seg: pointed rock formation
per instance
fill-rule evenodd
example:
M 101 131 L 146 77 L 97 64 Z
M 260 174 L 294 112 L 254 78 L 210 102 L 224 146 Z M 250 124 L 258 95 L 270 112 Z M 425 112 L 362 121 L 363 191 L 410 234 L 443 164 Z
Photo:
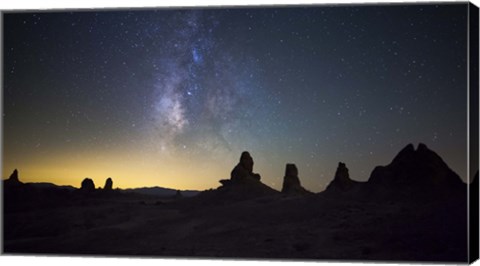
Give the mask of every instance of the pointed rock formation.
M 348 168 L 347 168 L 345 163 L 341 162 L 339 162 L 334 178 L 327 187 L 327 190 L 344 191 L 348 191 L 352 189 L 358 182 L 351 179 L 350 180 L 349 173 Z
M 394 158 L 391 163 L 392 164 L 401 164 L 406 162 L 407 161 L 411 160 L 412 156 L 414 156 L 415 152 L 415 150 L 413 144 L 410 143 L 401 150 Z
M 10 176 L 8 180 L 10 180 L 12 182 L 20 182 L 18 176 L 18 171 L 16 168 Z
M 292 195 L 300 195 L 311 194 L 311 193 L 301 186 L 300 181 L 298 177 L 298 170 L 295 164 L 287 164 L 286 167 L 284 179 L 281 193 Z
M 22 181 L 21 183 L 18 176 L 18 171 L 16 168 L 12 173 L 8 179 L 4 180 L 4 185 L 10 187 L 18 187 L 23 185 Z
M 107 179 L 104 186 L 103 190 L 110 191 L 112 190 L 113 186 L 113 182 L 111 178 L 110 177 L 108 178 Z
M 86 192 L 90 192 L 95 191 L 95 185 L 92 179 L 88 178 L 86 178 L 82 181 L 80 190 Z
M 372 172 L 368 182 L 369 185 L 380 189 L 397 190 L 401 190 L 409 193 L 413 191 L 417 191 L 428 194 L 440 192 L 442 193 L 455 190 L 464 189 L 465 185 L 457 174 L 450 169 L 440 156 L 431 150 L 425 144 L 420 143 L 415 151 L 412 143 L 403 148 L 388 166 L 377 166 Z

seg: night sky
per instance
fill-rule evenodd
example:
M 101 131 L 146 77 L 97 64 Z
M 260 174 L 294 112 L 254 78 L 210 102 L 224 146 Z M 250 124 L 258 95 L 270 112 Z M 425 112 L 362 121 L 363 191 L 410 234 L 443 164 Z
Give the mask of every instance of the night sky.
M 254 171 L 261 174 L 263 182 L 277 189 L 281 188 L 286 163 L 296 163 L 303 186 L 314 192 L 323 190 L 333 177 L 339 161 L 345 162 L 353 179 L 365 182 L 375 166 L 388 164 L 407 143 L 424 143 L 439 154 L 453 170 L 466 180 L 467 154 L 467 4 L 442 4 L 438 5 L 325 6 L 257 8 L 97 10 L 69 12 L 4 13 L 3 64 L 3 179 L 18 167 L 21 180 L 27 182 L 49 182 L 79 186 L 83 178 L 91 177 L 97 186 L 103 186 L 106 177 L 113 177 L 114 187 L 162 186 L 183 189 L 205 189 L 219 186 L 218 180 L 228 178 L 242 151 L 249 150 L 255 162 Z

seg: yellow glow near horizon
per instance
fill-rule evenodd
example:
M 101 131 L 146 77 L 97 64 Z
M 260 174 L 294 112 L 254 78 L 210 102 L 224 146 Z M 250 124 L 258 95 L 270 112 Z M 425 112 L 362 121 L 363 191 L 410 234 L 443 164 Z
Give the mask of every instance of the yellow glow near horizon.
M 89 177 L 94 181 L 96 187 L 103 187 L 107 178 L 113 178 L 113 188 L 130 188 L 158 186 L 168 188 L 187 190 L 201 190 L 219 187 L 218 180 L 228 178 L 231 170 L 236 163 L 237 158 L 225 156 L 223 162 L 212 162 L 210 158 L 187 155 L 165 156 L 143 150 L 134 152 L 130 150 L 104 151 L 99 152 L 91 150 L 87 153 L 75 153 L 63 151 L 46 156 L 26 157 L 15 161 L 13 157 L 4 156 L 3 161 L 2 178 L 8 178 L 14 169 L 18 169 L 20 182 L 48 182 L 60 185 L 67 185 L 79 187 L 84 178 Z
M 129 188 L 158 186 L 183 190 L 188 189 L 202 190 L 218 186 L 218 176 L 228 176 L 228 172 L 222 173 L 217 169 L 211 169 L 199 173 L 195 176 L 191 171 L 188 166 L 181 162 L 170 162 L 168 166 L 152 165 L 142 165 L 137 162 L 116 162 L 112 161 L 106 162 L 80 162 L 71 163 L 58 161 L 54 164 L 34 164 L 23 167 L 18 167 L 19 175 L 19 179 L 23 182 L 48 182 L 60 185 L 70 185 L 75 187 L 79 187 L 83 179 L 87 177 L 91 178 L 94 182 L 96 187 L 103 187 L 107 178 L 112 177 L 114 188 Z M 3 177 L 7 179 L 15 168 L 6 165 L 3 169 Z M 105 167 L 107 163 L 115 167 Z M 130 165 L 139 165 L 137 168 Z M 213 177 L 208 178 L 209 174 Z
M 184 153 L 178 152 L 170 155 L 150 149 L 138 149 L 122 148 L 117 150 L 107 150 L 103 149 L 99 151 L 91 149 L 77 150 L 60 150 L 53 152 L 47 152 L 43 156 L 33 153 L 19 153 L 24 156 L 4 154 L 3 160 L 2 178 L 7 179 L 14 169 L 18 169 L 20 182 L 47 182 L 59 185 L 68 185 L 79 188 L 83 178 L 90 177 L 94 182 L 96 187 L 103 187 L 107 178 L 112 177 L 114 188 L 162 187 L 167 188 L 185 190 L 202 190 L 220 187 L 219 179 L 229 179 L 230 172 L 237 163 L 241 152 L 221 152 L 215 155 Z M 280 191 L 283 181 L 285 163 L 296 163 L 299 170 L 299 177 L 303 186 L 313 192 L 322 192 L 333 178 L 337 165 L 333 163 L 326 163 L 326 159 L 319 160 L 315 165 L 308 165 L 301 159 L 285 161 L 285 158 L 270 156 L 260 151 L 252 151 L 255 163 L 254 171 L 261 174 L 263 183 Z M 372 157 L 370 168 L 374 169 L 376 165 L 387 165 L 395 155 L 393 151 L 387 156 Z M 366 181 L 357 179 L 360 170 L 358 165 L 347 162 L 347 166 L 350 170 L 350 175 L 353 180 Z M 299 154 L 289 154 L 288 158 L 300 158 Z M 448 154 L 445 150 L 438 154 Z M 446 160 L 447 164 L 453 163 Z

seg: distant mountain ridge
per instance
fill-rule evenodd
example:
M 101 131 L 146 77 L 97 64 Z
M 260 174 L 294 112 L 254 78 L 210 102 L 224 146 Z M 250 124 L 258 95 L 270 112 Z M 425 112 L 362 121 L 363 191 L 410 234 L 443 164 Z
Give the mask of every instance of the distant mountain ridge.
M 178 193 L 185 197 L 192 197 L 200 193 L 200 191 L 194 190 L 180 190 L 155 186 L 153 187 L 146 187 L 123 189 L 116 189 L 116 191 L 121 192 L 136 193 L 144 195 L 163 197 L 167 197 L 178 196 Z M 24 183 L 19 180 L 18 175 L 18 170 L 15 170 L 9 178 L 3 180 L 4 186 L 9 188 L 16 187 L 36 189 L 45 190 L 43 189 L 52 190 L 60 190 L 75 191 L 80 189 L 69 185 L 58 185 L 53 183 L 47 182 L 30 182 Z
M 64 189 L 70 191 L 76 190 L 77 188 L 67 185 L 57 185 L 53 183 L 45 182 L 29 182 L 24 184 L 27 185 L 40 189 Z
M 180 191 L 181 195 L 187 197 L 192 197 L 200 193 L 200 191 L 192 190 L 180 190 L 156 186 L 154 187 L 146 187 L 127 189 L 122 189 L 122 191 L 128 192 L 132 192 L 146 195 L 157 196 L 166 197 L 173 196 L 177 195 L 177 191 Z

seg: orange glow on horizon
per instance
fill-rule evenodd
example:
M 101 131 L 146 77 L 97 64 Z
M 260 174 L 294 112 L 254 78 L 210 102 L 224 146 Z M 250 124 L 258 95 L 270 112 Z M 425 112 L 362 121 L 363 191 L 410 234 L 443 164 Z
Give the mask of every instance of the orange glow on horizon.
M 91 165 L 88 169 L 83 165 L 79 163 L 76 165 L 66 165 L 62 167 L 47 165 L 43 166 L 33 165 L 24 168 L 18 167 L 20 181 L 27 183 L 30 182 L 46 182 L 53 183 L 57 185 L 68 185 L 79 188 L 82 181 L 86 177 L 91 178 L 94 182 L 96 187 L 103 187 L 107 178 L 110 177 L 113 179 L 113 187 L 124 189 L 128 188 L 149 187 L 158 186 L 168 188 L 186 190 L 201 190 L 218 187 L 218 178 L 208 178 L 205 176 L 200 176 L 194 177 L 188 168 L 182 167 L 176 167 L 160 171 L 159 167 L 148 167 L 130 168 L 125 165 L 120 165 L 114 170 Z M 8 178 L 15 168 L 9 167 L 3 167 L 3 178 Z M 219 176 L 219 174 L 213 176 Z
M 219 187 L 218 179 L 229 178 L 230 168 L 212 167 L 213 164 L 184 156 L 160 156 L 150 153 L 137 153 L 118 151 L 110 151 L 94 152 L 90 151 L 90 153 L 76 154 L 65 152 L 49 156 L 29 158 L 25 157 L 20 161 L 7 156 L 3 158 L 3 166 L 2 175 L 4 179 L 8 178 L 14 169 L 18 169 L 20 182 L 49 182 L 58 185 L 67 185 L 79 187 L 83 179 L 87 177 L 93 179 L 96 187 L 103 187 L 108 176 L 113 179 L 113 188 L 133 188 L 158 186 L 168 188 L 186 190 L 201 190 Z

